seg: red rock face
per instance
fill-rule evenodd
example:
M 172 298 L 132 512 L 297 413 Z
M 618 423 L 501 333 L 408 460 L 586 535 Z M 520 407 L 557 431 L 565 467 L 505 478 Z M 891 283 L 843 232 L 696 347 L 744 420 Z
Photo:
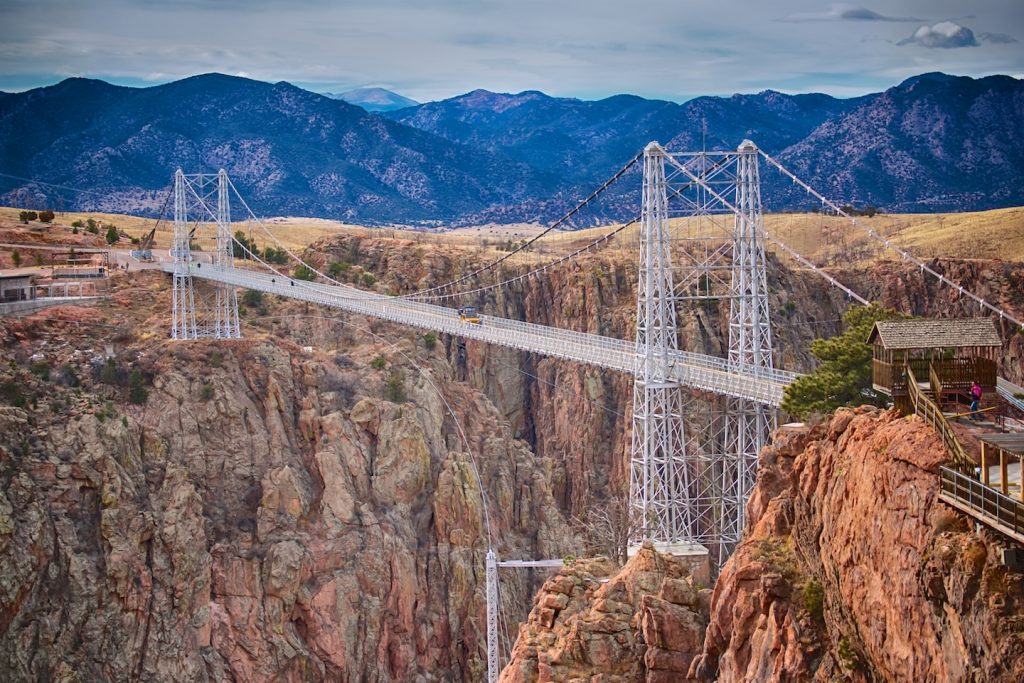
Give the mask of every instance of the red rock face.
M 744 542 L 723 569 L 714 592 L 704 648 L 689 670 L 692 678 L 709 681 L 870 680 L 903 681 L 1018 681 L 1024 679 L 1024 638 L 1018 626 L 1022 609 L 1022 577 L 997 564 L 996 552 L 1002 541 L 984 531 L 974 534 L 967 522 L 938 501 L 937 467 L 946 456 L 936 434 L 920 420 L 865 408 L 839 411 L 830 421 L 812 429 L 779 432 L 773 445 L 763 450 L 757 486 L 748 506 L 749 523 Z
M 117 363 L 140 367 L 155 376 L 145 406 L 128 404 L 125 389 L 91 379 L 87 360 L 75 369 L 83 385 L 76 389 L 20 371 L 19 387 L 37 406 L 0 407 L 0 676 L 4 680 L 479 681 L 483 674 L 483 567 L 488 522 L 501 557 L 559 557 L 578 550 L 547 483 L 546 463 L 513 438 L 491 402 L 454 377 L 440 349 L 428 352 L 416 332 L 381 329 L 424 369 L 365 335 L 351 333 L 342 350 L 333 353 L 338 327 L 315 331 L 317 352 L 306 353 L 286 338 L 225 343 L 121 343 Z M 54 372 L 92 341 L 74 332 L 46 348 Z M 511 576 L 503 586 L 527 611 L 527 579 Z M 5 361 L 34 348 L 14 334 L 4 337 Z M 399 374 L 407 402 L 383 399 L 392 373 Z M 429 382 L 441 388 L 466 431 L 467 443 Z M 471 451 L 493 504 L 484 516 Z M 30 320 L 16 323 L 17 332 L 28 339 L 46 327 Z M 369 366 L 376 355 L 387 357 L 382 371 Z
M 622 569 L 609 578 L 615 569 L 605 560 L 583 560 L 561 570 L 559 574 L 546 582 L 537 595 L 527 623 L 521 629 L 510 661 L 499 679 L 504 683 L 592 681 L 616 682 L 666 683 L 684 678 L 694 655 L 699 651 L 705 626 L 706 596 L 693 586 L 690 576 L 692 567 L 676 558 L 659 554 L 648 546 L 641 549 Z

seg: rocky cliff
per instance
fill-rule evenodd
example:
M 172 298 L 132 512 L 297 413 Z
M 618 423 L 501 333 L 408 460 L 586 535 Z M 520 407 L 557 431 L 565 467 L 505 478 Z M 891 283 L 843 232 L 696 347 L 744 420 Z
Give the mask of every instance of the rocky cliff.
M 971 526 L 966 518 L 938 501 L 938 468 L 947 456 L 937 435 L 920 420 L 870 408 L 839 410 L 832 419 L 815 427 L 783 428 L 761 455 L 757 485 L 748 506 L 748 524 L 743 542 L 721 571 L 706 611 L 706 599 L 673 559 L 645 549 L 603 585 L 594 580 L 608 573 L 607 565 L 588 563 L 564 570 L 541 589 L 502 677 L 503 682 L 600 680 L 605 682 L 704 681 L 759 683 L 767 681 L 1020 681 L 1024 675 L 1024 576 L 1001 565 L 997 555 L 1003 540 Z
M 939 502 L 937 469 L 946 454 L 934 430 L 919 420 L 869 408 L 838 411 L 831 420 L 812 428 L 782 430 L 761 454 L 758 481 L 748 507 L 748 525 L 743 542 L 724 568 L 715 587 L 703 651 L 690 668 L 691 677 L 702 681 L 1020 681 L 1024 675 L 1024 576 L 1001 565 L 997 553 L 1004 540 L 983 530 L 974 531 L 966 518 Z
M 551 463 L 534 456 L 485 397 L 459 381 L 440 348 L 428 349 L 416 333 L 374 325 L 386 345 L 369 331 L 285 317 L 280 336 L 247 327 L 247 339 L 226 344 L 165 342 L 162 315 L 170 302 L 163 276 L 150 274 L 118 287 L 111 302 L 94 309 L 63 309 L 20 321 L 4 320 L 0 454 L 0 666 L 6 680 L 470 681 L 482 677 L 483 562 L 489 523 L 497 551 L 505 557 L 561 556 L 576 547 L 548 486 Z M 528 605 L 528 585 L 512 576 L 504 588 L 511 599 Z M 269 314 L 292 316 L 302 309 L 266 301 Z M 310 352 L 295 344 L 292 338 L 317 337 L 322 343 Z M 482 510 L 475 467 L 492 502 Z

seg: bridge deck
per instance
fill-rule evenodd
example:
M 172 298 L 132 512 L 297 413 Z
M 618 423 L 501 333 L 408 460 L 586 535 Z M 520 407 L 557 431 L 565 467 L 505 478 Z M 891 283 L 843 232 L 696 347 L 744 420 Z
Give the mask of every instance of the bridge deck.
M 633 374 L 636 355 L 633 342 L 490 316 L 481 316 L 481 325 L 462 322 L 454 309 L 402 299 L 383 297 L 379 294 L 342 286 L 294 280 L 248 270 L 216 268 L 209 264 L 193 264 L 190 272 L 194 277 L 275 294 L 433 331 L 584 363 Z M 779 370 L 766 371 L 756 374 L 731 367 L 726 360 L 701 354 L 678 351 L 670 356 L 670 377 L 686 387 L 744 399 L 775 407 L 779 405 L 784 387 L 796 378 L 795 374 Z M 164 271 L 173 272 L 173 263 L 162 264 Z

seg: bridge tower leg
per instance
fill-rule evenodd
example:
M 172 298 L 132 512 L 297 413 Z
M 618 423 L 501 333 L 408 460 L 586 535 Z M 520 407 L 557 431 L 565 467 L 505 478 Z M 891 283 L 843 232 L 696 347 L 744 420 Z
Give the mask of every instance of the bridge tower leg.
M 217 200 L 215 208 L 208 206 L 205 187 L 212 175 L 186 176 L 180 169 L 175 172 L 174 191 L 174 234 L 171 250 L 173 262 L 172 339 L 196 339 L 202 337 L 227 338 L 240 338 L 240 328 L 235 287 L 218 283 L 213 285 L 214 293 L 213 317 L 199 323 L 192 275 L 193 259 L 191 243 L 199 226 L 213 222 L 216 230 L 215 239 L 216 247 L 212 253 L 210 265 L 221 270 L 233 268 L 233 249 L 229 203 L 230 185 L 226 172 L 222 169 L 217 175 Z
M 729 364 L 739 370 L 753 374 L 773 368 L 772 335 L 769 307 L 764 243 L 760 235 L 763 225 L 758 163 L 758 151 L 755 144 L 746 139 L 738 148 L 734 228 L 734 251 L 730 289 Z M 758 454 L 776 425 L 776 412 L 765 405 L 741 399 L 729 398 L 726 415 L 723 472 L 723 501 L 720 527 L 722 560 L 731 551 L 742 535 L 746 503 L 755 481 Z
M 217 212 L 216 221 L 217 225 L 216 248 L 213 261 L 215 266 L 226 270 L 233 269 L 233 259 L 234 247 L 231 232 L 229 189 L 228 177 L 225 170 L 221 169 L 217 175 L 218 191 Z M 236 289 L 230 285 L 217 284 L 216 289 L 216 303 L 213 335 L 217 338 L 240 338 L 240 329 Z
M 187 191 L 185 177 L 181 169 L 177 169 L 174 178 L 174 233 L 171 250 L 173 262 L 173 275 L 172 325 L 171 336 L 175 340 L 194 339 L 198 337 L 194 292 L 190 269 L 192 260 L 189 235 Z
M 640 234 L 640 255 L 636 328 L 630 481 L 630 503 L 642 526 L 639 541 L 650 539 L 663 548 L 692 543 L 697 536 L 697 511 L 690 505 L 692 472 L 687 468 L 683 414 L 683 389 L 670 378 L 671 354 L 678 349 L 678 334 L 668 224 L 668 208 L 664 149 L 652 142 L 644 151 L 643 189 Z

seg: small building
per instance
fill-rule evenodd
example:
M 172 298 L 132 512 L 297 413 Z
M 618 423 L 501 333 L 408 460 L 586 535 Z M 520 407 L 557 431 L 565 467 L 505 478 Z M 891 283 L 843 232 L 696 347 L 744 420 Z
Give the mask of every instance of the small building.
M 876 322 L 867 341 L 873 346 L 872 385 L 875 390 L 892 396 L 897 407 L 907 412 L 909 406 L 908 378 L 911 374 L 918 383 L 927 383 L 937 402 L 968 395 L 973 382 L 978 381 L 986 393 L 996 391 L 997 363 L 1002 350 L 1002 341 L 992 319 L 988 318 L 968 319 L 931 319 L 882 321 Z
M 35 268 L 29 269 L 16 269 L 0 272 L 0 302 L 12 302 L 32 300 L 36 298 L 34 278 L 37 272 Z

